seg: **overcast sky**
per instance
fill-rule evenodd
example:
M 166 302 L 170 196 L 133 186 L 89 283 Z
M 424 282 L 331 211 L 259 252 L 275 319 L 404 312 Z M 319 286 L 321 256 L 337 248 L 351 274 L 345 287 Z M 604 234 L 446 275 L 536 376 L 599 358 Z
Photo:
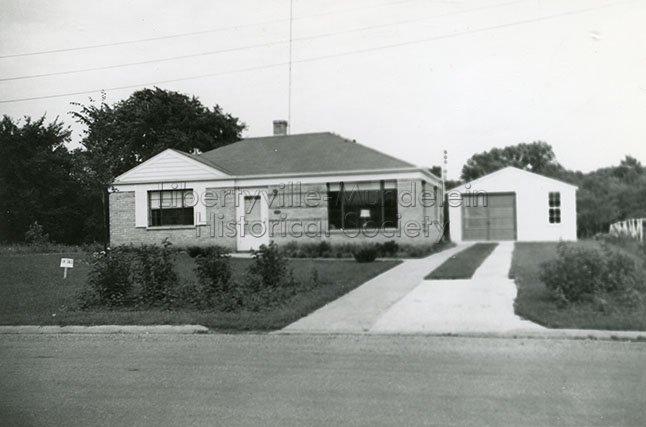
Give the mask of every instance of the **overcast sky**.
M 442 150 L 449 150 L 449 177 L 456 178 L 468 156 L 495 147 L 543 139 L 553 146 L 559 161 L 568 168 L 586 171 L 617 163 L 628 153 L 646 163 L 646 1 L 562 0 L 497 1 L 485 0 L 441 1 L 425 0 L 294 0 L 291 133 L 331 131 L 424 167 L 442 163 Z M 125 98 L 137 88 L 157 86 L 198 96 L 205 105 L 218 104 L 248 125 L 245 136 L 271 135 L 271 120 L 288 118 L 289 0 L 197 1 L 112 1 L 108 2 L 3 0 L 0 26 L 0 112 L 16 118 L 24 115 L 57 117 L 71 124 L 70 102 L 88 102 L 88 96 L 99 100 L 101 88 L 106 90 L 109 104 Z M 18 79 L 12 78 L 104 67 L 100 70 Z M 147 64 L 113 67 L 143 60 Z M 177 56 L 189 57 L 157 62 Z M 75 140 L 81 129 L 75 125 Z

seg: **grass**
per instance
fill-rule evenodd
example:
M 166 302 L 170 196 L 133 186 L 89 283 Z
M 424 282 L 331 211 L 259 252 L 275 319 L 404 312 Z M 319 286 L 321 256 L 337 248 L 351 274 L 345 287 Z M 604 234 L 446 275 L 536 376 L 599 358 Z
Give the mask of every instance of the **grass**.
M 0 256 L 18 255 L 27 254 L 32 254 L 55 253 L 59 254 L 64 253 L 73 253 L 78 256 L 90 251 L 95 251 L 102 250 L 103 246 L 99 243 L 80 245 L 71 245 L 54 243 L 38 244 L 12 243 L 2 243 L 0 246 Z
M 510 277 L 515 279 L 518 292 L 515 304 L 515 311 L 517 315 L 547 327 L 554 328 L 598 329 L 607 330 L 646 330 L 646 308 L 642 306 L 637 308 L 627 308 L 618 298 L 608 298 L 609 309 L 601 312 L 593 303 L 589 302 L 565 306 L 559 306 L 543 283 L 539 280 L 540 264 L 556 257 L 556 242 L 518 242 L 515 246 L 510 273 Z M 581 241 L 573 244 L 591 247 L 595 247 L 599 244 L 594 241 Z
M 0 255 L 0 324 L 7 325 L 33 324 L 47 325 L 154 324 L 201 324 L 214 329 L 226 331 L 259 330 L 272 330 L 279 329 L 346 293 L 375 276 L 397 265 L 400 261 L 388 261 L 360 264 L 352 260 L 289 260 L 297 280 L 309 280 L 314 268 L 318 271 L 321 285 L 315 289 L 296 295 L 279 308 L 265 312 L 246 312 L 232 313 L 213 311 L 184 310 L 180 311 L 156 310 L 93 310 L 87 311 L 75 309 L 76 297 L 84 285 L 89 268 L 82 260 L 83 253 L 59 253 L 55 254 L 26 254 Z M 197 281 L 193 272 L 194 260 L 181 252 L 177 259 L 177 271 L 182 281 Z M 242 277 L 251 259 L 231 259 L 235 279 Z M 59 265 L 61 256 L 75 258 L 75 267 L 68 271 L 68 279 L 62 280 L 63 272 Z
M 470 279 L 477 269 L 496 247 L 498 243 L 476 243 L 448 259 L 424 278 L 427 279 L 440 280 L 447 279 Z

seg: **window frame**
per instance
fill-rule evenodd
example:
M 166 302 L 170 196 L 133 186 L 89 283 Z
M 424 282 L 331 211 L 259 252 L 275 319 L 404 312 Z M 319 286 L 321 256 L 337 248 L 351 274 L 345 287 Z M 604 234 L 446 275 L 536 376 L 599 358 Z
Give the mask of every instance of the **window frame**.
M 182 189 L 149 190 L 147 193 L 148 223 L 147 228 L 189 227 L 195 227 L 195 217 L 194 204 L 188 205 L 186 202 L 187 194 L 193 194 L 193 189 L 187 189 Z M 190 209 L 190 215 L 183 211 L 181 215 L 184 221 L 180 223 L 164 224 L 163 221 L 164 216 L 162 211 L 175 210 L 179 210 L 180 209 L 185 210 Z M 171 194 L 181 192 L 180 200 L 182 205 L 178 207 L 164 207 L 164 193 L 169 193 Z M 159 208 L 153 208 L 152 206 L 153 194 L 155 194 L 159 192 Z M 160 215 L 159 224 L 153 224 L 153 211 L 159 211 Z
M 551 225 L 558 225 L 562 223 L 562 206 L 561 191 L 549 191 L 548 194 L 548 223 Z
M 393 188 L 386 188 L 385 180 L 379 180 L 379 189 L 375 190 L 358 190 L 359 194 L 354 194 L 350 197 L 365 197 L 368 192 L 373 191 L 378 191 L 377 204 L 371 203 L 368 204 L 371 210 L 377 207 L 379 212 L 379 218 L 375 220 L 371 219 L 364 225 L 348 226 L 345 222 L 349 219 L 346 218 L 349 208 L 346 204 L 352 202 L 346 195 L 346 182 L 338 182 L 339 190 L 331 190 L 331 183 L 326 183 L 326 198 L 328 203 L 327 210 L 328 219 L 327 224 L 328 231 L 353 231 L 365 229 L 394 230 L 399 230 L 399 214 L 397 180 Z M 386 199 L 389 198 L 391 206 L 387 206 Z M 374 183 L 377 181 L 365 181 L 364 183 Z M 340 219 L 340 224 L 338 224 L 338 220 L 337 215 Z M 385 194 L 388 192 L 392 193 L 389 195 Z M 385 218 L 388 212 L 389 217 Z M 361 182 L 356 183 L 360 186 Z M 333 215 L 336 217 L 333 221 Z M 333 224 L 337 224 L 332 228 Z M 364 209 L 360 207 L 359 210 Z

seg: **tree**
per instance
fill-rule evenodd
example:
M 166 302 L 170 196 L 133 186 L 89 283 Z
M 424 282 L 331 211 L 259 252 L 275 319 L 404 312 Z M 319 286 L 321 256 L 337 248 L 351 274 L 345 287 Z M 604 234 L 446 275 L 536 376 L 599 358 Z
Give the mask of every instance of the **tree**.
M 45 116 L 35 120 L 25 116 L 23 124 L 5 115 L 0 122 L 0 241 L 22 241 L 28 228 L 37 221 L 55 242 L 76 243 L 82 239 L 83 229 L 77 225 L 83 221 L 83 196 L 81 188 L 72 176 L 73 158 L 64 145 L 70 138 L 70 129 L 57 119 L 45 125 Z
M 92 165 L 94 173 L 110 180 L 169 147 L 188 152 L 195 150 L 206 151 L 238 141 L 245 126 L 240 120 L 224 112 L 217 106 L 211 108 L 205 107 L 197 98 L 155 87 L 134 92 L 130 97 L 111 106 L 102 101 L 99 106 L 92 104 L 88 105 L 74 104 L 80 107 L 80 111 L 70 112 L 77 121 L 86 126 L 85 136 L 82 142 L 83 148 L 90 153 L 95 160 Z
M 461 178 L 465 181 L 470 181 L 505 167 L 512 166 L 538 173 L 552 176 L 559 173 L 562 168 L 556 160 L 556 157 L 551 146 L 545 142 L 539 141 L 531 143 L 522 143 L 515 145 L 502 148 L 493 148 L 492 150 L 476 154 L 471 157 L 462 168 Z
M 239 119 L 225 113 L 217 105 L 212 108 L 205 107 L 197 98 L 155 87 L 134 92 L 130 97 L 113 105 L 106 104 L 104 98 L 98 106 L 92 103 L 88 105 L 74 104 L 80 110 L 69 113 L 80 123 L 86 127 L 81 149 L 75 151 L 76 171 L 92 199 L 93 215 L 87 220 L 103 231 L 103 240 L 107 241 L 107 205 L 108 187 L 117 176 L 166 149 L 173 148 L 187 152 L 195 150 L 206 151 L 238 141 L 245 126 Z

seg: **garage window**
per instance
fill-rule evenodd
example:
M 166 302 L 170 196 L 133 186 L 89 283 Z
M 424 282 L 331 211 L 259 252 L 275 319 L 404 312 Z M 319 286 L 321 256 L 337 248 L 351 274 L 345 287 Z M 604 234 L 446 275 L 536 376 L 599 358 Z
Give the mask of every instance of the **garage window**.
M 560 192 L 549 192 L 549 224 L 561 224 L 561 201 Z

